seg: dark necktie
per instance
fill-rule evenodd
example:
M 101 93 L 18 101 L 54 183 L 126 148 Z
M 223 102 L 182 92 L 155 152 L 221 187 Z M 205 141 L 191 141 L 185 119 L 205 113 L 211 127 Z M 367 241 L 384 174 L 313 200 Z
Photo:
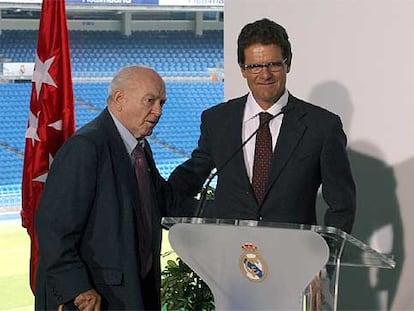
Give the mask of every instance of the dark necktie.
M 269 126 L 269 121 L 272 117 L 272 115 L 268 113 L 263 112 L 259 114 L 260 120 L 260 128 L 256 136 L 256 141 L 254 158 L 253 171 L 252 183 L 253 189 L 259 206 L 262 202 L 264 197 L 266 183 L 268 175 L 270 169 L 272 153 L 272 139 Z
M 134 166 L 138 187 L 138 194 L 140 201 L 138 208 L 138 230 L 139 252 L 141 263 L 141 276 L 145 277 L 151 268 L 153 259 L 152 256 L 152 211 L 155 205 L 155 204 L 152 192 L 151 181 L 151 175 L 150 171 L 143 147 L 138 143 L 133 152 L 134 160 Z

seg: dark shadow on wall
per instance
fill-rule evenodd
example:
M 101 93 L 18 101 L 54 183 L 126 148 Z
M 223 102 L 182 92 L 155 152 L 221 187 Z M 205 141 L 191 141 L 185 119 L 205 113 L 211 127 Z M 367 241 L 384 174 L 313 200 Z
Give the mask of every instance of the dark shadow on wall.
M 414 212 L 413 208 L 414 204 L 414 189 L 413 185 L 414 169 L 414 156 L 413 156 L 403 161 L 394 166 L 394 170 L 397 182 L 397 192 L 399 204 L 403 207 L 404 223 L 409 224 L 410 228 L 404 227 L 406 228 L 405 241 L 401 240 L 402 245 L 406 247 L 395 251 L 397 266 L 397 270 L 400 274 L 404 267 L 404 281 L 399 285 L 403 287 L 407 279 L 412 280 L 412 278 L 414 267 L 413 262 L 406 261 L 406 265 L 404 266 L 404 255 L 412 252 L 414 246 L 412 242 L 413 234 L 407 234 L 409 229 L 409 231 L 413 232 L 412 225 L 412 221 L 414 218 Z M 394 309 L 401 308 L 414 310 L 414 300 L 411 294 L 409 299 L 403 302 L 406 305 L 401 305 L 400 299 L 398 302 L 400 306 L 394 305 Z M 411 291 L 405 286 L 406 290 L 401 290 L 405 295 Z
M 396 269 L 376 269 L 344 267 L 340 274 L 339 310 L 390 310 L 394 299 L 404 259 L 403 240 L 403 234 L 399 203 L 396 194 L 396 183 L 394 169 L 381 160 L 383 157 L 380 150 L 371 143 L 365 142 L 352 142 L 349 146 L 348 151 L 357 190 L 357 210 L 352 235 L 366 244 L 380 231 L 385 233 L 377 244 L 381 247 L 382 240 L 388 240 L 387 246 L 382 247 L 393 254 L 397 264 Z M 349 93 L 345 87 L 334 81 L 329 81 L 314 88 L 309 100 L 315 104 L 323 107 L 339 115 L 344 125 L 344 129 L 347 133 L 351 122 L 353 108 Z M 326 205 L 320 195 L 317 200 L 318 218 L 322 220 Z

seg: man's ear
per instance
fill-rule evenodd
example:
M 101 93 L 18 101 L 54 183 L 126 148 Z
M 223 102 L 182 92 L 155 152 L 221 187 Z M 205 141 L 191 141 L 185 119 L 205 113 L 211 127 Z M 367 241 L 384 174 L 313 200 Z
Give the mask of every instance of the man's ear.
M 286 73 L 289 73 L 291 69 L 291 63 L 292 59 L 290 56 L 290 60 L 289 58 L 286 64 Z
M 124 100 L 124 94 L 121 90 L 117 89 L 113 91 L 111 97 L 112 95 L 112 101 L 113 99 L 114 106 L 117 111 L 122 111 L 122 108 Z
M 286 65 L 286 73 L 289 73 L 290 71 L 290 65 Z

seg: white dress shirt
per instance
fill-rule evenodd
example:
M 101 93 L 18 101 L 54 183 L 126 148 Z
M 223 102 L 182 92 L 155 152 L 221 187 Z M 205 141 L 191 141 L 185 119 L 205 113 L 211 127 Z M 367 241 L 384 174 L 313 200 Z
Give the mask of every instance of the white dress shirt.
M 284 93 L 277 102 L 274 103 L 268 110 L 264 110 L 259 106 L 251 93 L 248 94 L 247 101 L 245 107 L 242 128 L 242 142 L 246 141 L 254 131 L 256 131 L 260 124 L 259 113 L 264 112 L 272 114 L 273 116 L 280 112 L 283 107 L 288 103 L 288 92 L 286 88 Z M 244 159 L 248 176 L 251 182 L 252 181 L 254 156 L 256 138 L 255 136 L 244 146 L 243 151 Z M 272 138 L 272 148 L 274 151 L 280 130 L 283 118 L 283 113 L 269 122 L 269 126 Z
M 130 157 L 132 164 L 134 161 L 133 152 L 136 146 L 139 142 L 137 140 L 129 131 L 112 113 L 108 108 L 109 112 L 121 137 L 123 142 Z

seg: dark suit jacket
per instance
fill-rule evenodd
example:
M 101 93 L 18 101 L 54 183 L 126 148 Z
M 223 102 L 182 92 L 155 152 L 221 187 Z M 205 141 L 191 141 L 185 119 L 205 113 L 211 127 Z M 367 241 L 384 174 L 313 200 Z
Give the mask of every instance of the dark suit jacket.
M 346 149 L 346 139 L 339 117 L 319 107 L 312 105 L 290 95 L 273 156 L 264 200 L 261 206 L 257 204 L 246 170 L 242 151 L 238 152 L 224 167 L 224 164 L 242 143 L 242 123 L 245 104 L 247 99 L 247 95 L 215 106 L 202 113 L 201 133 L 197 147 L 193 152 L 191 158 L 175 169 L 169 179 L 175 189 L 192 195 L 199 191 L 206 178 L 214 167 L 218 168 L 218 177 L 214 205 L 205 209 L 204 217 L 250 219 L 290 223 L 316 224 L 315 202 L 318 189 L 322 183 L 323 195 L 329 207 L 325 215 L 325 224 L 350 232 L 353 223 L 355 208 L 355 188 Z
M 140 259 L 138 255 L 137 218 L 139 202 L 135 177 L 129 154 L 106 108 L 97 118 L 79 130 L 60 148 L 51 167 L 36 216 L 36 224 L 40 253 L 40 260 L 37 278 L 36 309 L 56 309 L 57 305 L 68 302 L 84 291 L 93 288 L 103 297 L 102 308 L 113 310 L 137 310 L 143 308 L 141 293 L 141 283 L 139 275 Z M 161 215 L 174 214 L 172 207 L 177 205 L 169 187 L 159 174 L 155 166 L 150 149 L 146 150 L 153 175 L 155 194 L 157 206 L 153 214 L 153 245 L 156 286 L 153 294 L 159 296 L 161 231 L 160 222 Z

